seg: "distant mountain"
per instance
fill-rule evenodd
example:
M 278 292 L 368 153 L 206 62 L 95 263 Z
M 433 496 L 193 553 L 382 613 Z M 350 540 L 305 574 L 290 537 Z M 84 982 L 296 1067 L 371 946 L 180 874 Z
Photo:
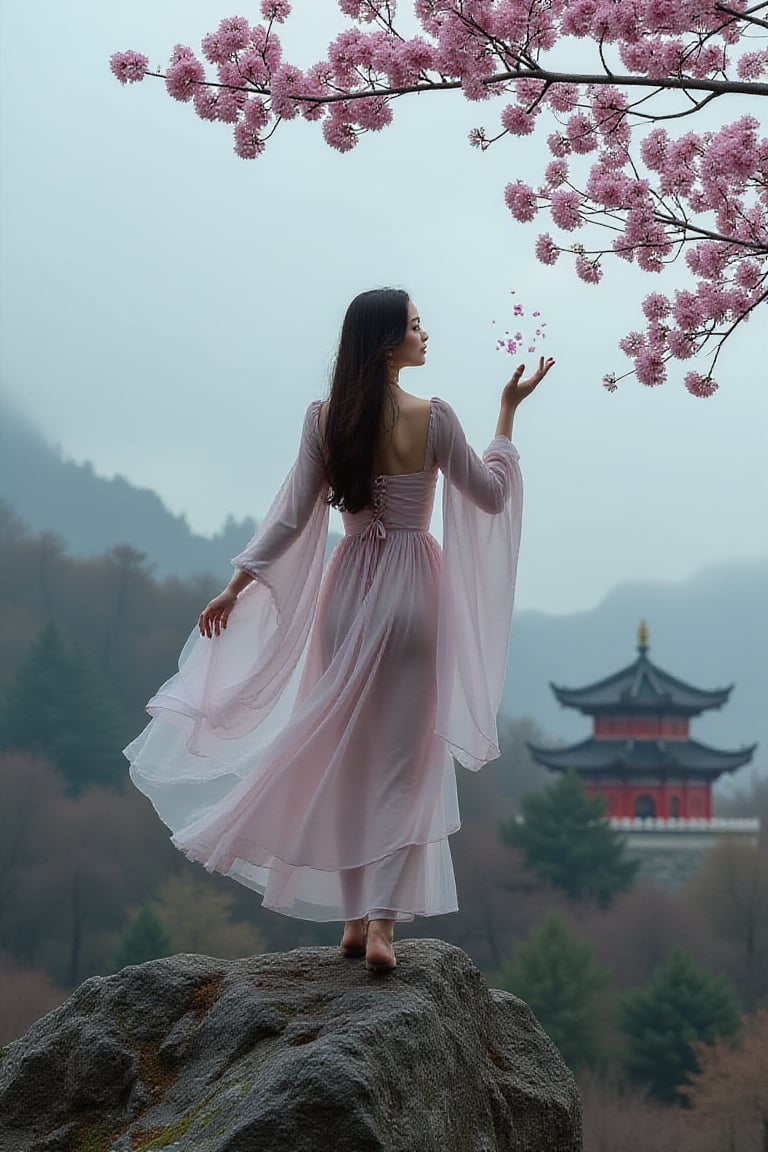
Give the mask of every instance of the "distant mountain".
M 41 436 L 37 430 L 5 406 L 0 412 L 0 496 L 30 528 L 37 532 L 51 532 L 60 537 L 75 556 L 98 555 L 120 544 L 128 544 L 145 553 L 156 575 L 184 577 L 207 573 L 226 573 L 230 557 L 241 549 L 256 527 L 250 518 L 238 523 L 230 517 L 220 532 L 211 539 L 194 534 L 183 516 L 173 516 L 153 490 L 137 488 L 120 476 L 108 480 L 95 474 L 90 463 L 80 464 L 67 460 Z
M 729 703 L 692 721 L 692 737 L 715 746 L 732 749 L 759 741 L 754 763 L 768 773 L 768 558 L 751 562 L 711 567 L 680 583 L 627 583 L 614 588 L 594 610 L 562 617 L 523 611 L 515 615 L 503 709 L 511 717 L 532 716 L 552 738 L 571 742 L 589 734 L 590 718 L 556 703 L 549 682 L 575 688 L 597 681 L 635 660 L 638 623 L 646 619 L 650 629 L 650 659 L 673 675 L 709 690 L 734 684 Z M 753 769 L 745 765 L 738 777 L 745 780 Z

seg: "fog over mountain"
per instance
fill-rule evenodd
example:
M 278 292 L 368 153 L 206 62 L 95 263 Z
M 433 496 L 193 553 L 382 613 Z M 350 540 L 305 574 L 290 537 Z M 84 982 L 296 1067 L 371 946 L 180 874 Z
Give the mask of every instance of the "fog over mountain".
M 551 739 L 573 741 L 588 735 L 590 719 L 559 706 L 548 683 L 577 687 L 602 678 L 635 660 L 637 628 L 642 618 L 650 627 L 650 658 L 672 674 L 707 689 L 735 685 L 729 704 L 692 722 L 692 737 L 727 749 L 760 742 L 754 764 L 768 772 L 768 557 L 754 562 L 713 566 L 680 583 L 627 582 L 616 587 L 591 611 L 558 616 L 532 611 L 516 612 L 503 709 L 512 719 L 531 715 Z M 157 576 L 227 575 L 230 557 L 240 550 L 255 528 L 254 521 L 229 519 L 213 539 L 194 534 L 184 518 L 171 514 L 154 491 L 136 488 L 121 477 L 107 479 L 97 476 L 90 465 L 72 463 L 14 412 L 0 408 L 0 496 L 34 532 L 54 532 L 75 556 L 97 555 L 124 543 L 145 553 Z M 756 769 L 748 765 L 735 777 L 737 786 Z M 576 556 L 563 559 L 565 569 L 580 562 Z M 338 538 L 329 539 L 329 551 Z
M 33 426 L 7 406 L 0 407 L 0 496 L 33 531 L 54 533 L 65 542 L 69 551 L 76 556 L 92 556 L 126 543 L 145 553 L 157 576 L 189 576 L 204 573 L 225 574 L 229 558 L 238 552 L 256 528 L 253 520 L 238 521 L 229 518 L 217 535 L 210 539 L 193 533 L 184 517 L 172 514 L 153 490 L 134 487 L 119 475 L 109 479 L 96 475 L 90 463 L 78 464 L 66 459 L 59 450 L 50 445 Z

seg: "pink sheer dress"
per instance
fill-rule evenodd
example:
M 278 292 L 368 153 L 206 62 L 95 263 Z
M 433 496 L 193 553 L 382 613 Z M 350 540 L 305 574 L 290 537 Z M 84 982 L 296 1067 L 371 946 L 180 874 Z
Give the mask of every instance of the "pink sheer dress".
M 132 779 L 173 832 L 173 843 L 191 858 L 260 892 L 266 907 L 307 920 L 345 920 L 372 913 L 401 920 L 453 911 L 458 905 L 448 837 L 460 826 L 452 757 L 471 770 L 498 756 L 496 717 L 504 680 L 520 533 L 522 486 L 516 449 L 507 437 L 494 437 L 481 459 L 473 452 L 450 405 L 432 398 L 424 468 L 415 474 L 377 476 L 371 506 L 344 517 L 345 533 L 322 574 L 329 514 L 319 424 L 319 401 L 309 405 L 297 459 L 256 536 L 233 562 L 255 578 L 238 600 L 225 633 L 209 641 L 193 631 L 182 653 L 178 671 L 146 706 L 153 721 L 126 750 Z M 428 532 L 439 470 L 443 473 L 443 550 Z

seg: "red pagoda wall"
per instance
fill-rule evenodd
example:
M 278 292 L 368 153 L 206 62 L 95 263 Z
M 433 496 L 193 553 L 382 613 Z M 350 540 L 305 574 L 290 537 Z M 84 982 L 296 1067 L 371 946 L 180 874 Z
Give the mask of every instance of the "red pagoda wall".
M 687 740 L 689 736 L 689 721 L 684 718 L 649 717 L 612 717 L 594 718 L 594 737 L 600 739 L 648 739 Z
M 606 799 L 606 817 L 635 819 L 637 802 L 645 797 L 653 800 L 655 818 L 705 819 L 710 820 L 712 816 L 712 805 L 711 786 L 706 783 L 667 785 L 663 783 L 654 786 L 640 785 L 632 782 L 616 785 L 606 785 L 591 783 L 584 781 L 584 790 L 589 796 L 600 795 Z

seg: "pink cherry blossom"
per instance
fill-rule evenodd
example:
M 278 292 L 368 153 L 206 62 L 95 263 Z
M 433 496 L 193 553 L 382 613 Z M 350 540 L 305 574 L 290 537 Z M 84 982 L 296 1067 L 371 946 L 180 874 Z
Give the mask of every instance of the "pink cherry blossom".
M 240 113 L 240 107 L 243 102 L 242 94 L 230 92 L 224 89 L 200 85 L 195 88 L 193 95 L 193 102 L 198 115 L 203 119 L 227 123 L 236 124 Z
M 379 131 L 391 122 L 393 115 L 391 107 L 384 99 L 373 97 L 369 99 L 356 101 L 352 113 L 356 122 L 362 129 L 370 131 Z
M 622 172 L 614 169 L 603 169 L 596 163 L 592 169 L 587 182 L 586 189 L 591 199 L 607 208 L 618 208 L 625 207 L 631 202 L 632 180 Z
M 401 48 L 401 53 L 407 65 L 407 73 L 414 77 L 420 73 L 434 68 L 436 59 L 436 51 L 434 46 L 430 44 L 422 37 L 417 36 L 404 41 Z
M 687 290 L 680 290 L 675 295 L 672 311 L 675 321 L 683 331 L 694 331 L 700 328 L 704 321 L 704 313 L 698 295 Z
M 737 63 L 737 73 L 740 79 L 758 81 L 764 73 L 768 72 L 768 49 L 758 51 L 747 53 L 740 57 Z
M 708 282 L 704 282 L 699 285 L 697 296 L 704 319 L 710 319 L 718 323 L 728 318 L 730 307 L 729 293 L 721 285 Z
M 536 119 L 534 115 L 530 114 L 520 105 L 511 104 L 502 112 L 501 121 L 504 128 L 513 135 L 521 136 L 531 134 L 536 128 Z
M 642 307 L 645 315 L 649 321 L 658 321 L 663 319 L 670 315 L 672 307 L 670 301 L 664 296 L 658 293 L 652 293 L 644 299 Z
M 554 223 L 563 230 L 571 231 L 580 227 L 582 222 L 580 214 L 580 198 L 577 192 L 569 190 L 559 190 L 553 192 L 551 198 L 551 213 Z
M 577 112 L 568 119 L 566 126 L 566 132 L 572 151 L 579 154 L 584 154 L 595 150 L 598 146 L 597 135 L 593 121 L 582 112 Z
M 110 59 L 110 69 L 121 84 L 139 82 L 143 80 L 148 69 L 149 63 L 148 58 L 142 54 L 131 50 L 127 51 L 114 53 Z
M 285 120 L 291 120 L 298 114 L 301 102 L 296 100 L 295 96 L 302 93 L 305 87 L 304 75 L 301 70 L 289 64 L 279 66 L 272 76 L 271 87 L 271 104 L 273 113 Z
M 591 92 L 591 111 L 595 126 L 608 145 L 626 144 L 630 137 L 630 129 L 626 115 L 628 101 L 624 93 L 613 87 L 596 87 Z
M 546 265 L 553 265 L 556 261 L 560 253 L 560 250 L 550 235 L 546 233 L 539 236 L 536 241 L 535 252 L 539 261 Z
M 551 87 L 548 96 L 548 101 L 550 105 L 555 111 L 563 113 L 571 112 L 575 107 L 578 101 L 579 95 L 579 88 L 577 84 L 557 83 Z
M 270 69 L 262 51 L 253 47 L 240 54 L 237 65 L 238 70 L 243 80 L 253 85 L 263 85 L 268 82 L 270 75 Z
M 593 284 L 597 284 L 601 279 L 603 274 L 602 269 L 598 263 L 590 260 L 585 255 L 578 255 L 575 262 L 576 273 L 580 279 L 586 283 Z
M 342 153 L 350 151 L 358 143 L 358 136 L 352 124 L 346 119 L 339 105 L 333 105 L 331 112 L 323 121 L 322 126 L 323 135 L 327 143 L 336 150 Z
M 740 261 L 735 274 L 735 281 L 741 287 L 753 292 L 760 284 L 763 277 L 763 273 L 759 263 L 753 259 L 745 259 Z
M 562 33 L 566 36 L 581 38 L 588 36 L 590 31 L 592 22 L 597 6 L 596 0 L 573 0 L 567 6 L 561 22 Z
M 370 68 L 373 63 L 373 44 L 369 35 L 365 35 L 357 28 L 343 30 L 328 46 L 328 56 L 335 80 L 342 85 L 354 85 L 358 78 L 357 67 Z
M 679 330 L 681 329 L 673 328 L 667 332 L 667 345 L 672 356 L 678 359 L 683 360 L 688 359 L 695 354 L 698 349 L 698 343 L 690 332 Z
M 545 94 L 546 87 L 542 81 L 537 80 L 530 78 L 523 78 L 515 82 L 515 91 L 518 102 L 526 106 L 538 105 Z
M 646 340 L 643 334 L 637 331 L 632 331 L 620 340 L 620 348 L 628 357 L 636 357 L 645 346 Z
M 238 52 L 245 49 L 249 45 L 251 29 L 248 20 L 242 17 L 233 17 L 222 20 L 216 32 L 206 37 L 203 42 L 203 49 L 205 57 L 212 63 L 220 63 L 229 59 Z
M 273 20 L 278 23 L 283 23 L 291 13 L 291 4 L 286 0 L 262 0 L 260 7 L 263 18 L 269 20 Z
M 640 153 L 645 166 L 653 171 L 660 171 L 665 163 L 669 139 L 666 129 L 656 128 L 649 132 L 641 144 Z
M 568 166 L 563 159 L 555 159 L 546 167 L 544 179 L 549 188 L 556 188 L 565 182 L 568 177 Z
M 663 352 L 659 346 L 651 345 L 641 349 L 635 359 L 635 373 L 640 383 L 650 387 L 658 386 L 666 381 L 666 370 Z
M 214 122 L 218 120 L 218 90 L 207 85 L 197 85 L 192 90 L 192 100 L 197 115 L 203 120 Z
M 519 181 L 513 184 L 509 184 L 505 190 L 505 199 L 507 206 L 514 217 L 521 221 L 531 221 L 536 214 L 537 210 L 537 199 L 531 187 Z
M 718 384 L 710 376 L 705 377 L 695 371 L 687 373 L 684 379 L 684 386 L 692 395 L 701 398 L 710 397 L 718 388 Z
M 259 98 L 253 98 L 246 101 L 243 107 L 243 123 L 254 132 L 258 132 L 266 126 L 270 118 L 270 114 L 264 100 Z
M 379 12 L 385 7 L 385 0 L 339 0 L 339 7 L 343 13 L 354 19 L 369 22 L 374 21 Z M 390 7 L 394 10 L 395 4 L 390 0 Z
M 691 270 L 702 278 L 712 280 L 720 280 L 728 263 L 729 251 L 725 246 L 711 241 L 704 241 L 689 248 L 686 253 L 686 263 Z
M 169 93 L 174 99 L 185 102 L 191 99 L 200 85 L 205 82 L 205 72 L 203 64 L 195 56 L 191 49 L 181 45 L 177 45 L 174 51 L 171 63 L 166 72 L 166 87 Z
M 235 127 L 235 150 L 238 156 L 244 159 L 254 159 L 264 151 L 265 147 L 264 141 L 259 137 L 257 132 L 244 120 L 240 120 Z
M 569 139 L 560 133 L 553 133 L 547 139 L 550 150 L 555 156 L 561 158 L 567 156 L 571 153 L 571 147 Z

